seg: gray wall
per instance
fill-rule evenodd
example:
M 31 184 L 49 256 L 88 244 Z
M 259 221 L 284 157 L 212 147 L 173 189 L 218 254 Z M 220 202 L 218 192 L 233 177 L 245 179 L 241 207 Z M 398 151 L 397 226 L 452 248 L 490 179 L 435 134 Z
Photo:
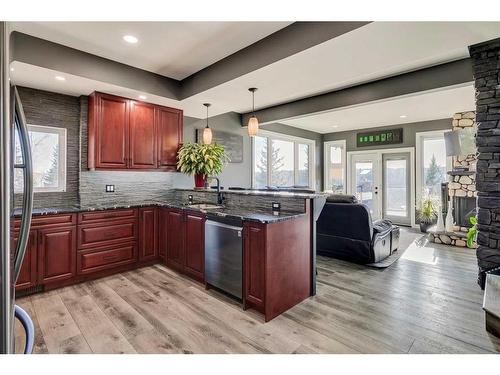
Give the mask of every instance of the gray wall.
M 28 124 L 49 126 L 67 129 L 67 171 L 66 192 L 35 193 L 34 198 L 34 207 L 46 207 L 69 206 L 78 204 L 79 179 L 79 129 L 80 107 L 78 97 L 64 95 L 22 87 L 18 87 L 26 118 Z M 15 198 L 15 206 L 19 208 L 22 204 L 22 195 L 16 193 Z
M 411 123 L 368 129 L 339 132 L 324 134 L 323 137 L 323 142 L 346 139 L 346 147 L 347 151 L 353 151 L 383 149 L 390 148 L 411 147 L 415 147 L 416 143 L 416 133 L 419 132 L 448 129 L 451 130 L 452 126 L 452 121 L 451 117 L 446 119 L 443 119 Z M 356 146 L 356 134 L 361 131 L 365 132 L 366 131 L 384 129 L 395 129 L 398 128 L 403 128 L 403 143 L 391 145 L 387 145 L 359 147 Z
M 243 163 L 229 163 L 224 167 L 223 171 L 219 177 L 221 184 L 226 187 L 232 186 L 251 187 L 251 141 L 246 129 L 241 127 L 239 114 L 231 112 L 209 118 L 210 127 L 216 130 L 243 135 Z M 183 139 L 184 143 L 195 141 L 195 130 L 204 128 L 206 124 L 206 120 L 193 118 L 184 116 L 184 122 Z M 195 186 L 193 176 L 188 176 L 180 173 L 176 173 L 173 179 L 173 186 L 187 188 Z

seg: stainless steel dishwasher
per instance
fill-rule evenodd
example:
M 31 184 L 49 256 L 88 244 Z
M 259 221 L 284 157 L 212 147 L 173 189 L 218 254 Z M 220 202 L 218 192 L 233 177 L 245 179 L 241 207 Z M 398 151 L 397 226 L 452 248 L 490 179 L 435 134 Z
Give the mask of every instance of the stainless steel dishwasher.
M 241 219 L 224 217 L 215 215 L 208 215 L 205 226 L 205 280 L 209 287 L 212 286 L 240 299 L 242 298 L 242 280 L 243 276 L 242 269 L 243 247 L 243 223 Z

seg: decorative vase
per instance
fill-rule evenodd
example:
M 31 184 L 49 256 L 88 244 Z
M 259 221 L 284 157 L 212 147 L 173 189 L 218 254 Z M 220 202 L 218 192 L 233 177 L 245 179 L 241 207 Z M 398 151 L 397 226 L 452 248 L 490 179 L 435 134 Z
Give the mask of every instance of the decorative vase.
M 198 188 L 204 188 L 205 186 L 206 180 L 206 176 L 203 174 L 195 174 L 194 177 L 195 183 L 195 187 Z
M 438 208 L 437 214 L 437 218 L 436 231 L 439 232 L 444 232 L 445 230 L 441 205 Z
M 446 232 L 453 232 L 454 222 L 453 215 L 452 210 L 453 212 L 452 202 L 450 199 L 448 202 L 448 208 L 446 217 L 445 222 L 445 226 Z
M 423 233 L 427 233 L 428 230 L 433 224 L 429 222 L 420 221 L 419 225 L 420 227 L 420 231 Z

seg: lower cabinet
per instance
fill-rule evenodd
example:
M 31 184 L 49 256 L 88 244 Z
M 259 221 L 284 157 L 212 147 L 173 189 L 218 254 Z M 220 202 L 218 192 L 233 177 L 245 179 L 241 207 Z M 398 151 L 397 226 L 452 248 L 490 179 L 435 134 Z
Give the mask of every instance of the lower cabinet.
M 266 250 L 265 235 L 265 224 L 253 223 L 245 224 L 244 231 L 244 258 L 245 270 L 244 274 L 245 296 L 245 301 L 250 303 L 255 308 L 263 310 L 265 299 L 265 263 Z
M 185 272 L 197 280 L 204 281 L 204 235 L 205 217 L 203 216 L 186 213 L 185 216 L 185 262 Z
M 264 314 L 265 322 L 270 320 L 309 297 L 311 293 L 311 277 L 312 273 L 311 262 L 312 249 L 311 242 L 311 225 L 309 216 L 305 215 L 299 218 L 271 223 L 244 222 L 244 268 L 243 305 L 245 309 L 252 308 Z
M 108 210 L 79 214 L 77 264 L 77 275 L 86 276 L 95 274 L 112 273 L 114 268 L 123 270 L 126 265 L 135 266 L 139 259 L 149 260 L 149 256 L 156 257 L 156 229 L 155 208 L 144 208 L 140 209 L 126 209 Z
M 76 225 L 69 225 L 75 223 L 75 217 L 68 215 L 55 216 L 51 216 L 46 218 L 38 217 L 32 221 L 32 228 L 30 231 L 25 255 L 16 286 L 17 291 L 23 290 L 40 285 L 45 285 L 71 279 L 76 275 Z M 13 234 L 13 250 L 17 244 L 19 233 L 17 226 Z
M 139 261 L 148 261 L 158 259 L 158 209 L 155 207 L 139 208 Z
M 36 231 L 31 230 L 29 236 L 25 255 L 20 272 L 18 279 L 16 283 L 16 290 L 24 290 L 33 287 L 37 284 L 37 264 L 38 266 L 37 257 L 37 235 Z M 14 235 L 11 252 L 14 252 L 17 245 L 18 239 L 18 233 L 15 233 Z
M 174 209 L 170 209 L 165 213 L 166 219 L 165 225 L 166 233 L 166 265 L 187 275 L 201 282 L 204 282 L 204 234 L 205 216 L 202 214 L 192 213 Z
M 40 229 L 38 232 L 38 253 L 39 257 L 38 278 L 39 283 L 43 284 L 70 279 L 76 275 L 76 227 L 68 227 L 70 228 Z
M 81 251 L 78 254 L 78 259 L 77 264 L 78 274 L 88 274 L 116 267 L 135 263 L 137 259 L 137 244 L 134 242 L 124 244 L 116 245 L 104 248 Z
M 158 255 L 161 260 L 166 264 L 167 244 L 167 224 L 169 209 L 162 207 L 161 206 L 158 210 Z

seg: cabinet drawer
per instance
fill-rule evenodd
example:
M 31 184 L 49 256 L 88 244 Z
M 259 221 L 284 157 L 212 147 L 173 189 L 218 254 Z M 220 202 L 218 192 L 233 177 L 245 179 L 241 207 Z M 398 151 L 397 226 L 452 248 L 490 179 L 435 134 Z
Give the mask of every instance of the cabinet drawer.
M 76 214 L 49 214 L 47 215 L 33 216 L 31 222 L 31 228 L 35 228 L 35 229 L 39 228 L 52 227 L 60 227 L 66 225 L 76 225 Z M 15 230 L 18 230 L 20 226 L 20 219 L 15 219 L 14 226 Z
M 79 226 L 78 241 L 78 249 L 86 249 L 126 242 L 135 241 L 137 240 L 137 226 L 135 220 L 125 220 L 123 221 L 114 221 L 109 223 L 91 224 L 83 225 Z
M 81 224 L 85 223 L 102 221 L 112 219 L 130 219 L 137 218 L 137 209 L 122 209 L 118 210 L 113 210 L 97 211 L 85 212 L 79 213 L 78 218 L 78 223 Z
M 79 252 L 78 257 L 78 265 L 77 263 L 78 274 L 86 274 L 135 262 L 137 258 L 137 244 L 133 242 L 125 244 L 111 247 Z

